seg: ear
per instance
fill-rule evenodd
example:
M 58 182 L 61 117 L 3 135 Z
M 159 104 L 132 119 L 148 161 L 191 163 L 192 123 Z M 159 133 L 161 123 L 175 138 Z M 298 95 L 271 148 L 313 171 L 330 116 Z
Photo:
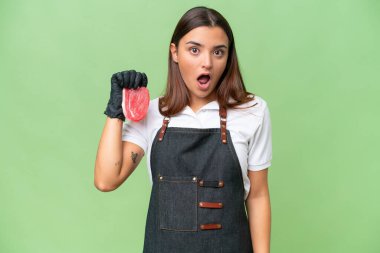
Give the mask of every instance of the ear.
M 173 43 L 170 44 L 170 49 L 172 58 L 175 63 L 178 63 L 178 59 L 177 48 L 175 44 Z

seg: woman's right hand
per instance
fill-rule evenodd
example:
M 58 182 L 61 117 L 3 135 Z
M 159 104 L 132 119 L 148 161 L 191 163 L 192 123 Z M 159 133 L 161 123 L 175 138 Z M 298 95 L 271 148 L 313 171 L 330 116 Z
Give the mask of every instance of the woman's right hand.
M 104 114 L 111 118 L 118 118 L 125 121 L 125 117 L 123 113 L 122 106 L 122 92 L 123 88 L 132 89 L 136 89 L 140 87 L 147 87 L 148 80 L 146 74 L 142 72 L 137 72 L 134 70 L 127 70 L 120 72 L 114 73 L 111 78 L 111 88 L 110 97 Z
M 129 71 L 124 71 L 113 74 L 111 80 L 111 92 L 109 101 L 106 109 L 105 114 L 108 115 L 99 144 L 95 164 L 95 168 L 94 183 L 97 189 L 101 191 L 111 191 L 117 188 L 128 178 L 138 165 L 144 155 L 144 150 L 139 146 L 131 142 L 126 141 L 122 141 L 122 132 L 123 122 L 125 119 L 122 108 L 122 94 L 123 88 L 131 89 L 135 89 L 143 86 L 147 87 L 147 78 L 145 74 L 131 70 Z

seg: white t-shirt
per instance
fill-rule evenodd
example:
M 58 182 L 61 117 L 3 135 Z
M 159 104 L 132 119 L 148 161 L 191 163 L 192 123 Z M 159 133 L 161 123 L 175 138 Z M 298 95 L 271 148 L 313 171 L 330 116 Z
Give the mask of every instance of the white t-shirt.
M 246 109 L 227 109 L 227 128 L 230 132 L 233 144 L 241 166 L 245 191 L 245 199 L 247 198 L 250 188 L 250 181 L 248 177 L 248 170 L 257 171 L 267 168 L 271 165 L 272 153 L 271 121 L 268 106 L 264 99 L 256 95 L 254 100 L 239 106 L 240 107 L 247 107 L 255 103 L 259 104 Z M 151 184 L 152 178 L 150 162 L 150 154 L 152 143 L 157 132 L 161 127 L 164 116 L 160 114 L 158 104 L 158 97 L 150 101 L 149 108 L 146 117 L 138 122 L 130 121 L 125 121 L 123 125 L 122 134 L 122 140 L 131 142 L 141 147 L 147 155 L 147 166 Z M 188 105 L 181 112 L 174 116 L 171 116 L 168 127 L 208 128 L 220 128 L 219 105 L 216 100 L 205 105 L 195 113 Z

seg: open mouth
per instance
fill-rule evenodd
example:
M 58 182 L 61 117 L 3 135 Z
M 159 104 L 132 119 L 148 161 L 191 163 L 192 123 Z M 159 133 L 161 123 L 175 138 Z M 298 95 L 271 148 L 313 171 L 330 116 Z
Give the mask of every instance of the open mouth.
M 202 89 L 207 89 L 209 85 L 211 77 L 209 76 L 211 75 L 201 75 L 197 78 L 198 82 L 198 86 Z

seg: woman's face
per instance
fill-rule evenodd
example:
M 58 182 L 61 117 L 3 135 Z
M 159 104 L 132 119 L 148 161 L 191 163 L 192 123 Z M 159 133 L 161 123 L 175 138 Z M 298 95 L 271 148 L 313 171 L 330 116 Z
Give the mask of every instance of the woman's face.
M 228 47 L 229 41 L 227 36 L 223 29 L 219 27 L 213 27 L 201 26 L 192 30 L 180 39 L 178 49 L 173 42 L 171 43 L 170 48 L 173 60 L 178 64 L 181 75 L 191 96 L 190 106 L 198 107 L 216 99 L 216 92 L 215 87 L 219 80 L 225 69 L 228 57 Z

